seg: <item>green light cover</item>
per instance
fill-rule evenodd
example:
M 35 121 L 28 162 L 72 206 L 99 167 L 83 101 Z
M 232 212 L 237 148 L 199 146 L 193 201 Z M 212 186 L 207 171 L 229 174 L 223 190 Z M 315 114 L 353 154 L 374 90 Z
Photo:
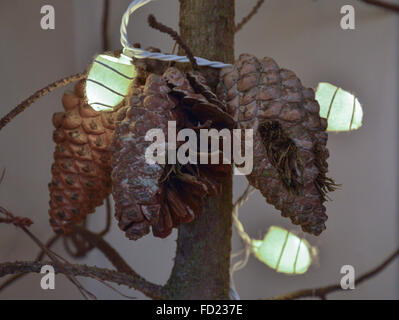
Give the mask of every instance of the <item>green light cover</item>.
M 281 273 L 292 274 L 303 274 L 308 270 L 312 262 L 311 247 L 307 241 L 298 237 L 295 234 L 277 226 L 271 226 L 263 241 L 261 240 L 253 240 L 253 252 L 257 258 L 271 268 Z
M 122 55 L 118 58 L 107 55 L 100 55 L 94 60 L 86 81 L 86 95 L 89 105 L 97 111 L 111 110 L 116 106 L 121 103 L 128 93 L 130 87 L 136 75 L 136 70 L 128 57 Z
M 357 98 L 352 94 L 329 83 L 320 83 L 317 88 L 316 93 L 316 99 L 320 105 L 320 116 L 328 119 L 328 126 L 327 130 L 338 132 L 355 130 L 361 127 L 362 125 L 363 112 L 362 107 Z

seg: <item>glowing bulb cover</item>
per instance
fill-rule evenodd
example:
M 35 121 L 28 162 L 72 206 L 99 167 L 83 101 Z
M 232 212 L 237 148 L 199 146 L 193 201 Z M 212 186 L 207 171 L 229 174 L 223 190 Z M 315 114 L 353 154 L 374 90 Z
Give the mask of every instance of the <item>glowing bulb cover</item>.
M 312 261 L 311 247 L 307 241 L 298 237 L 295 234 L 277 226 L 271 226 L 268 232 L 263 240 L 254 240 L 252 241 L 254 255 L 262 262 L 271 268 L 281 273 L 292 274 L 304 274 L 309 268 Z
M 316 91 L 316 99 L 320 105 L 320 116 L 328 119 L 328 131 L 334 131 L 338 132 L 355 130 L 361 127 L 362 125 L 363 112 L 362 107 L 357 98 L 352 94 L 340 88 L 328 83 L 320 83 Z
M 97 111 L 111 110 L 116 106 L 122 102 L 128 93 L 131 85 L 136 75 L 136 70 L 130 59 L 122 54 L 119 58 L 103 54 L 96 57 L 90 69 L 86 83 L 86 97 L 89 105 Z

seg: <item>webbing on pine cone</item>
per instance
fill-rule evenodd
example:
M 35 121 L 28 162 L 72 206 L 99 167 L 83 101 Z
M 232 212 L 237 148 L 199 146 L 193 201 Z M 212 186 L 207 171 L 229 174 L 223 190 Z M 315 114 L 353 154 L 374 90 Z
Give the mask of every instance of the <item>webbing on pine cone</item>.
M 303 87 L 300 81 L 292 71 L 280 68 L 272 58 L 259 59 L 249 54 L 243 54 L 233 66 L 223 69 L 220 75 L 221 79 L 217 90 L 219 98 L 226 102 L 227 110 L 237 122 L 241 129 L 254 129 L 254 167 L 252 173 L 246 177 L 250 184 L 259 190 L 269 203 L 282 212 L 283 217 L 289 217 L 294 224 L 301 225 L 303 230 L 314 235 L 318 235 L 325 229 L 326 209 L 323 204 L 326 200 L 326 193 L 334 190 L 335 185 L 332 179 L 326 176 L 328 169 L 327 159 L 329 155 L 326 145 L 327 141 L 327 121 L 319 116 L 319 106 L 312 89 Z

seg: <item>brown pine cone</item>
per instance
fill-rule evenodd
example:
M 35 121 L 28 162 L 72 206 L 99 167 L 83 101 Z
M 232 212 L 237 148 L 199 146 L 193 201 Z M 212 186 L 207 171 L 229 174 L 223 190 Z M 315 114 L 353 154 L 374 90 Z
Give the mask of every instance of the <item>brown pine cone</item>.
M 249 54 L 243 54 L 233 66 L 222 70 L 220 83 L 218 87 L 218 97 L 227 103 L 227 110 L 238 123 L 241 129 L 254 129 L 254 167 L 252 173 L 247 176 L 250 184 L 261 191 L 266 200 L 282 213 L 283 217 L 290 217 L 294 224 L 300 224 L 303 230 L 314 235 L 318 235 L 326 228 L 324 223 L 327 219 L 326 210 L 323 204 L 326 200 L 326 192 L 334 190 L 335 184 L 331 179 L 326 177 L 328 166 L 326 161 L 329 155 L 326 145 L 327 141 L 327 120 L 319 117 L 319 104 L 315 99 L 314 90 L 302 86 L 301 82 L 293 72 L 279 67 L 273 59 L 269 58 L 258 59 L 254 56 Z
M 204 77 L 200 73 L 192 72 L 185 75 L 179 70 L 175 68 L 169 68 L 163 75 L 172 91 L 172 94 L 181 100 L 181 106 L 193 115 L 195 119 L 202 123 L 211 122 L 211 127 L 233 129 L 237 123 L 226 111 L 225 106 L 209 88 Z
M 63 97 L 62 101 L 65 112 L 57 113 L 53 115 L 53 123 L 56 129 L 53 135 L 53 139 L 56 144 L 54 155 L 54 163 L 52 167 L 52 180 L 49 185 L 50 195 L 50 223 L 56 233 L 71 233 L 73 225 L 82 221 L 88 213 L 93 213 L 96 207 L 101 205 L 111 191 L 111 168 L 110 164 L 111 158 L 109 147 L 115 126 L 114 121 L 115 112 L 97 112 L 85 103 L 84 92 L 85 81 L 81 81 L 76 85 L 74 93 L 66 93 Z
M 153 73 L 148 76 L 145 84 L 131 100 L 130 106 L 121 113 L 117 123 L 112 148 L 112 177 L 116 214 L 120 227 L 129 239 L 136 240 L 149 233 L 151 226 L 154 236 L 164 238 L 170 234 L 173 228 L 183 223 L 191 222 L 201 211 L 204 199 L 208 196 L 213 196 L 221 193 L 221 187 L 217 177 L 224 174 L 228 170 L 223 166 L 214 170 L 211 165 L 207 166 L 187 164 L 147 164 L 145 157 L 146 150 L 152 143 L 144 140 L 149 129 L 162 129 L 167 142 L 168 136 L 168 121 L 177 121 L 177 130 L 184 128 L 195 128 L 199 121 L 190 111 L 192 107 L 199 103 L 206 105 L 208 101 L 201 95 L 197 95 L 184 75 L 175 68 L 169 68 L 162 77 Z M 190 103 L 184 100 L 186 93 L 177 94 L 171 89 L 173 85 L 169 82 L 171 75 L 175 75 L 174 81 L 186 85 L 185 89 L 192 94 Z

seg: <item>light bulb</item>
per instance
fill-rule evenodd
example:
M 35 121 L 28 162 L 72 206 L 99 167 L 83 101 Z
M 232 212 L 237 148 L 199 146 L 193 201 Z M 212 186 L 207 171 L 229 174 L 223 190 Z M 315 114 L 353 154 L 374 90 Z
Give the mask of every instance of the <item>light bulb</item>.
M 98 56 L 97 56 L 92 65 L 86 81 L 86 97 L 89 105 L 97 111 L 109 111 L 122 102 L 128 94 L 131 85 L 136 75 L 136 70 L 130 59 L 122 54 L 119 58 L 103 54 Z
M 293 233 L 276 226 L 271 226 L 263 240 L 252 240 L 252 247 L 254 254 L 259 260 L 278 272 L 289 274 L 304 274 L 309 268 L 312 261 L 312 253 L 314 250 L 306 240 L 300 238 Z
M 361 127 L 362 123 L 363 113 L 362 107 L 357 98 L 352 94 L 329 83 L 320 83 L 316 91 L 316 99 L 319 103 L 320 107 L 320 117 L 328 119 L 328 131 L 346 131 L 355 130 Z

